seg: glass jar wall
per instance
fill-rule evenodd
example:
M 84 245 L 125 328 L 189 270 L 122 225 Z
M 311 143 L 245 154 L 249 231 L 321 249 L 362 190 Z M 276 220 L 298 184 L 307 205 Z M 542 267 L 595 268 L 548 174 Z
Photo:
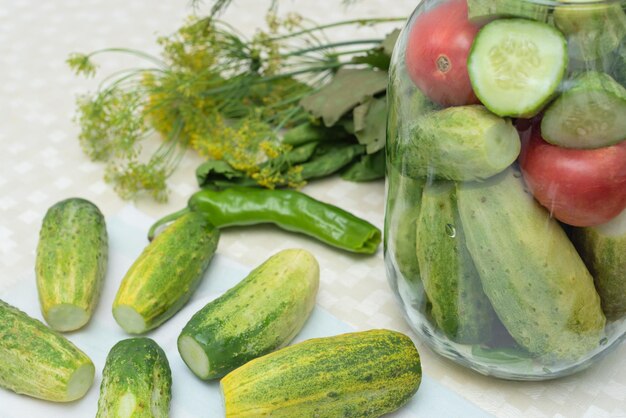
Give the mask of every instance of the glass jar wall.
M 561 2 L 510 0 L 422 0 L 397 42 L 390 70 L 385 230 L 385 262 L 390 283 L 398 296 L 410 325 L 435 352 L 482 373 L 508 379 L 539 380 L 567 375 L 587 367 L 619 344 L 626 334 L 626 2 Z

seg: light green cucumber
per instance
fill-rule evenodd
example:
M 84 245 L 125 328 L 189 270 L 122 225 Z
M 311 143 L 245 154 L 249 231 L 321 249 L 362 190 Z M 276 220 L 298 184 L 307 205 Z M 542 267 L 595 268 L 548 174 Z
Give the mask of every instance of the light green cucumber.
M 576 59 L 587 61 L 597 59 L 614 51 L 626 34 L 626 15 L 618 2 L 593 4 L 594 0 L 568 0 L 563 2 L 568 4 L 556 7 L 553 15 L 555 24 L 568 38 L 569 53 Z
M 221 380 L 221 387 L 224 399 L 226 418 L 256 418 L 265 417 L 308 418 L 312 417 L 335 418 L 353 417 L 364 418 L 379 417 L 398 409 L 408 402 L 418 389 L 421 381 L 421 366 L 418 351 L 409 337 L 398 332 L 387 330 L 373 330 L 308 340 L 254 360 L 235 370 Z
M 519 171 L 513 168 L 487 181 L 459 184 L 457 190 L 459 212 L 466 237 L 466 244 L 481 278 L 483 288 L 499 318 L 516 342 L 535 356 L 540 356 L 547 360 L 575 360 L 585 355 L 598 346 L 603 336 L 605 321 L 591 275 L 562 228 L 538 202 L 527 192 Z
M 266 354 L 286 345 L 297 335 L 309 316 L 314 306 L 319 283 L 319 266 L 313 255 L 303 249 L 288 249 L 275 254 L 251 272 L 244 280 L 221 296 L 209 303 L 194 315 L 182 330 L 178 340 L 178 349 L 184 361 L 197 376 L 205 380 L 220 377 L 251 360 Z
M 55 402 L 70 402 L 83 397 L 93 383 L 95 368 L 89 357 L 63 336 L 49 328 L 44 324 L 5 302 L 0 299 L 0 386 L 20 394 Z
M 214 227 L 200 214 L 193 212 L 188 212 L 172 223 L 146 247 L 127 272 L 120 285 L 113 304 L 113 315 L 118 324 L 127 332 L 133 334 L 143 333 L 157 327 L 170 318 L 184 306 L 199 284 L 207 267 L 215 252 L 219 238 L 219 231 Z
M 413 177 L 430 177 L 458 181 L 486 179 L 502 171 L 515 161 L 519 154 L 521 146 L 519 135 L 510 120 L 501 118 L 489 112 L 485 107 L 478 105 L 467 105 L 448 108 L 426 114 L 415 122 L 411 134 L 411 145 L 407 146 L 402 157 L 406 162 L 406 171 Z
M 549 24 L 525 19 L 499 19 L 485 25 L 477 34 L 472 45 L 467 63 L 470 80 L 476 95 L 489 110 L 500 116 L 505 116 L 529 118 L 538 114 L 553 97 L 566 71 L 568 62 L 567 43 L 562 33 Z
M 169 414 L 172 382 L 170 366 L 165 353 L 155 341 L 149 338 L 142 337 L 127 339 L 120 341 L 113 346 L 107 357 L 103 372 L 96 418 L 167 418 Z
M 571 88 L 567 90 L 546 109 L 541 125 L 542 136 L 545 140 L 555 145 L 570 148 L 597 148 L 609 146 L 626 139 L 626 89 L 607 74 L 598 72 L 589 71 L 584 73 L 575 79 Z
M 439 329 L 452 340 L 461 343 L 480 343 L 491 340 L 493 328 L 496 316 L 490 303 L 482 288 L 480 277 L 466 248 L 464 232 L 457 209 L 455 184 L 451 182 L 435 182 L 426 184 L 422 197 L 422 203 L 416 231 L 417 253 L 423 286 L 432 307 L 431 313 Z
M 59 202 L 48 209 L 41 226 L 37 250 L 35 268 L 40 307 L 44 318 L 53 329 L 63 332 L 79 329 L 89 321 L 98 301 L 106 272 L 108 253 L 108 241 L 105 220 L 101 212 L 93 203 L 81 198 L 71 198 Z
M 574 243 L 594 278 L 596 288 L 600 296 L 602 307 L 607 319 L 614 320 L 620 319 L 626 315 L 626 209 L 617 217 L 607 223 L 596 227 L 574 228 L 571 234 Z
M 503 17 L 520 17 L 544 22 L 548 22 L 549 12 L 549 7 L 535 3 L 517 0 L 467 0 L 468 8 L 468 20 L 480 23 Z

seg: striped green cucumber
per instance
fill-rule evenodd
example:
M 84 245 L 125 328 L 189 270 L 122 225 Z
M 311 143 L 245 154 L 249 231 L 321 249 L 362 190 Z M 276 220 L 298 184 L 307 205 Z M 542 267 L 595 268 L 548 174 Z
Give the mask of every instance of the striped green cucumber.
M 319 283 L 319 267 L 315 258 L 307 251 L 299 249 L 288 249 L 275 254 L 255 269 L 237 285 L 218 298 L 209 303 L 194 315 L 183 329 L 178 339 L 178 349 L 184 361 L 197 376 L 205 380 L 220 377 L 250 360 L 266 354 L 288 344 L 303 326 L 314 306 Z
M 410 174 L 416 177 L 433 176 L 437 178 L 458 181 L 478 180 L 488 178 L 500 172 L 513 163 L 518 156 L 521 148 L 520 138 L 510 120 L 501 118 L 489 112 L 485 107 L 477 105 L 451 107 L 441 110 L 431 112 L 417 119 L 412 130 L 412 143 L 404 151 Z
M 93 203 L 81 198 L 71 198 L 59 202 L 49 208 L 43 220 L 38 243 L 35 268 L 39 298 L 42 314 L 48 325 L 58 331 L 72 331 L 80 328 L 88 322 L 98 302 L 106 271 L 108 254 L 108 241 L 105 220 L 101 212 Z
M 568 52 L 577 59 L 587 61 L 594 60 L 609 54 L 617 48 L 626 34 L 626 14 L 619 2 L 608 3 L 595 0 L 598 4 L 593 4 L 594 0 L 559 0 L 566 4 L 556 7 L 553 15 L 555 24 L 568 38 Z
M 496 314 L 483 290 L 480 278 L 465 244 L 465 237 L 457 209 L 455 183 L 442 181 L 426 184 L 423 192 L 421 209 L 417 224 L 416 240 L 417 244 L 417 256 L 425 292 L 432 305 L 431 313 L 437 325 L 451 340 L 461 343 L 480 343 L 491 340 Z
M 113 304 L 113 314 L 118 324 L 127 332 L 133 334 L 140 334 L 157 327 L 170 318 L 184 306 L 199 284 L 216 250 L 219 238 L 219 231 L 200 214 L 193 212 L 188 212 L 172 223 L 148 245 L 127 272 L 121 283 Z
M 165 353 L 153 339 L 143 337 L 122 340 L 115 344 L 108 354 L 103 372 L 96 418 L 167 418 L 169 414 L 172 381 L 169 363 Z
M 570 148 L 599 148 L 609 146 L 626 139 L 626 89 L 606 73 L 590 71 L 582 74 L 573 81 L 572 87 L 567 90 L 548 107 L 541 122 L 541 130 L 543 138 L 554 145 Z
M 328 418 L 351 417 L 359 418 L 378 417 L 402 407 L 418 390 L 421 380 L 421 366 L 418 351 L 409 337 L 398 332 L 387 330 L 371 330 L 308 340 L 254 360 L 235 370 L 222 379 L 221 386 L 225 404 L 226 418 L 257 418 L 270 416 L 274 417 L 297 418 L 321 417 Z
M 0 299 L 0 386 L 20 394 L 55 402 L 70 402 L 83 397 L 93 383 L 95 368 L 90 358 L 62 335 L 49 328 L 44 324 L 5 302 Z
M 549 15 L 549 7 L 545 5 L 517 0 L 467 0 L 468 8 L 468 20 L 480 23 L 502 17 L 518 17 L 535 20 L 547 23 Z
M 477 34 L 472 45 L 467 63 L 470 80 L 475 93 L 482 103 L 491 111 L 500 116 L 529 118 L 538 114 L 553 97 L 565 73 L 568 63 L 567 42 L 562 33 L 551 25 L 531 20 L 515 18 L 511 19 L 498 19 L 485 25 Z
M 392 254 L 398 269 L 405 280 L 411 283 L 417 283 L 420 279 L 419 267 L 416 252 L 416 224 L 420 209 L 422 192 L 425 181 L 424 179 L 415 179 L 402 175 L 396 167 L 389 164 L 387 170 L 389 184 L 385 223 L 386 253 Z
M 616 320 L 626 315 L 626 209 L 614 219 L 600 226 L 583 228 L 574 228 L 571 234 L 574 243 L 594 278 L 596 288 L 600 296 L 602 307 L 607 319 Z
M 547 360 L 575 360 L 598 347 L 603 335 L 605 320 L 591 275 L 562 228 L 550 215 L 526 190 L 520 172 L 513 168 L 487 181 L 459 184 L 457 188 L 458 207 L 466 238 L 466 244 L 481 278 L 484 290 L 501 321 L 517 343 L 536 356 L 543 356 Z

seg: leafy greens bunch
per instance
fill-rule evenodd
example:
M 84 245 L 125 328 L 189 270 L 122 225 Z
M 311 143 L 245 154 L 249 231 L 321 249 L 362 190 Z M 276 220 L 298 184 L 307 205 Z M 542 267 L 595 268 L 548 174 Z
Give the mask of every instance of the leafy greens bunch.
M 79 139 L 84 152 L 93 160 L 106 162 L 105 180 L 112 184 L 121 197 L 129 199 L 146 192 L 158 201 L 167 200 L 167 182 L 188 147 L 208 160 L 196 171 L 200 185 L 224 186 L 236 184 L 276 187 L 301 187 L 307 180 L 345 169 L 344 175 L 354 181 L 380 177 L 384 161 L 381 150 L 384 139 L 384 95 L 391 48 L 397 32 L 384 39 L 356 39 L 330 43 L 323 32 L 333 27 L 373 25 L 400 20 L 391 18 L 350 20 L 324 25 L 315 25 L 292 13 L 281 19 L 271 12 L 267 16 L 265 29 L 248 39 L 233 27 L 213 17 L 192 17 L 173 35 L 157 39 L 163 50 L 158 58 L 137 50 L 110 48 L 86 54 L 72 54 L 67 62 L 76 73 L 92 77 L 96 72 L 95 56 L 105 53 L 131 54 L 144 60 L 149 66 L 119 71 L 104 78 L 96 91 L 77 98 L 77 120 L 81 128 Z M 162 138 L 155 151 L 144 151 L 145 140 Z M 287 128 L 284 141 L 280 135 Z

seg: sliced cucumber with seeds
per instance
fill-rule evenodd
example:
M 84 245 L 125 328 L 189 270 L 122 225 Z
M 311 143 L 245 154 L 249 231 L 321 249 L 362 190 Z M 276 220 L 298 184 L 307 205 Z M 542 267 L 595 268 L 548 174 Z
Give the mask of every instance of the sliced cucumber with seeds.
M 541 126 L 543 138 L 554 145 L 571 148 L 583 148 L 588 149 L 609 146 L 626 139 L 626 89 L 607 74 L 598 72 L 587 72 L 575 79 L 572 87 L 555 100 L 546 111 Z
M 544 23 L 523 19 L 498 19 L 484 26 L 476 36 L 468 60 L 468 69 L 471 82 L 477 96 L 488 109 L 499 116 L 530 117 L 536 115 L 553 96 L 564 75 L 568 60 L 566 39 L 556 28 Z

